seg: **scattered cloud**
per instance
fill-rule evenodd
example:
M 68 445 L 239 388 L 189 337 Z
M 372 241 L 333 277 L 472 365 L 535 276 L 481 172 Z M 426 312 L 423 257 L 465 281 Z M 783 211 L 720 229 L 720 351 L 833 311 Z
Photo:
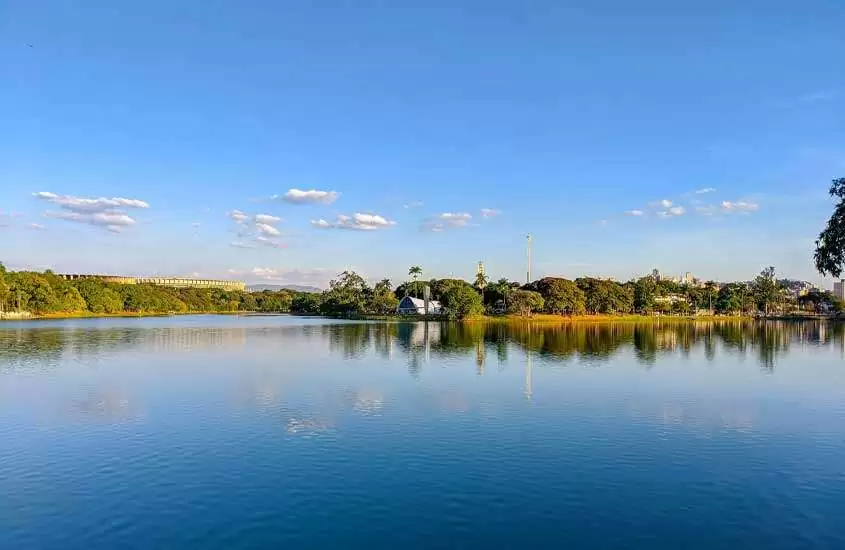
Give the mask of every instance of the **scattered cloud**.
M 71 211 L 86 213 L 102 212 L 122 208 L 140 208 L 144 209 L 149 208 L 149 204 L 144 201 L 136 199 L 116 198 L 84 198 L 65 195 L 61 196 L 50 192 L 37 192 L 32 194 L 37 198 L 44 200 Z
M 628 216 L 632 216 L 637 217 L 642 216 L 644 215 L 644 211 L 636 209 L 632 209 L 634 210 L 626 211 L 624 214 Z
M 261 235 L 256 237 L 255 242 L 263 246 L 278 249 L 284 249 L 288 247 L 288 245 L 275 239 L 266 237 Z
M 694 192 L 696 194 L 704 194 L 711 193 L 716 191 L 716 189 L 711 187 L 709 187 L 705 188 L 699 189 Z
M 195 228 L 199 228 L 201 225 L 201 223 L 199 222 L 193 222 L 192 224 L 191 222 L 191 227 Z
M 131 217 L 124 213 L 114 211 L 108 212 L 87 213 L 54 211 L 45 211 L 44 216 L 50 218 L 68 221 L 88 224 L 94 226 L 103 227 L 109 231 L 115 233 L 120 233 L 123 228 L 135 225 L 136 221 Z
M 704 206 L 697 206 L 695 209 L 696 212 L 702 215 L 708 216 L 712 216 L 717 212 L 717 208 L 712 205 L 708 205 Z
M 29 223 L 27 226 L 28 228 L 36 230 L 44 230 L 47 228 L 46 227 L 40 224 L 36 223 Z
M 409 209 L 422 207 L 425 204 L 421 201 L 412 201 L 414 202 L 407 203 L 403 205 L 405 209 Z
M 247 214 L 237 209 L 227 213 L 227 216 L 234 220 L 234 221 L 238 223 L 242 223 L 246 222 L 249 218 Z
M 272 196 L 271 199 L 279 199 L 291 204 L 330 204 L 337 200 L 339 193 L 335 191 L 327 191 L 311 189 L 312 190 L 301 190 L 293 188 L 280 197 L 277 195 Z
M 423 221 L 420 229 L 433 232 L 441 232 L 451 228 L 461 228 L 469 226 L 472 218 L 471 214 L 463 212 L 452 213 L 448 212 L 434 216 Z
M 122 198 L 118 197 L 112 198 L 88 198 L 65 195 L 60 195 L 50 192 L 35 192 L 33 196 L 59 207 L 60 211 L 45 211 L 43 216 L 51 218 L 102 227 L 111 232 L 120 233 L 122 229 L 136 224 L 136 220 L 123 211 L 127 209 L 149 209 L 149 204 L 143 200 Z
M 664 199 L 659 202 L 659 205 L 663 207 L 664 208 L 670 208 L 673 204 L 672 200 Z
M 682 206 L 673 206 L 664 211 L 657 212 L 658 217 L 665 218 L 682 216 L 687 210 Z
M 265 223 L 257 223 L 254 225 L 260 236 L 265 236 L 276 237 L 280 235 L 280 231 L 276 228 L 269 224 Z
M 489 208 L 482 208 L 480 211 L 482 217 L 485 218 L 491 218 L 497 216 L 501 214 L 501 211 L 497 209 Z
M 740 200 L 736 202 L 724 201 L 720 204 L 723 211 L 731 213 L 747 213 L 759 211 L 759 204 Z
M 356 213 L 351 216 L 341 214 L 336 216 L 336 221 L 332 223 L 324 219 L 310 220 L 313 227 L 325 229 L 346 229 L 355 230 L 372 231 L 391 226 L 396 225 L 395 221 L 389 220 L 377 214 L 360 213 Z
M 237 248 L 255 248 L 259 245 L 279 249 L 287 248 L 287 244 L 279 241 L 281 231 L 274 225 L 281 221 L 280 217 L 268 214 L 251 215 L 239 210 L 234 210 L 226 214 L 237 223 L 237 236 L 239 240 L 229 244 Z
M 279 217 L 267 214 L 257 214 L 254 218 L 255 222 L 259 223 L 268 224 L 272 225 L 281 221 L 281 218 Z

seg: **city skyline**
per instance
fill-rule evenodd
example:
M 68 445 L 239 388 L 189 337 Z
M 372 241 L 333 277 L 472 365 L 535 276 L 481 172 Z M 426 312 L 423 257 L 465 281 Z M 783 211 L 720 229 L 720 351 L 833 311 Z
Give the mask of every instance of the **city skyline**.
M 826 190 L 831 179 L 845 175 L 845 74 L 831 70 L 845 46 L 841 28 L 845 6 L 833 3 L 742 5 L 719 1 L 701 7 L 654 0 L 639 8 L 615 1 L 612 9 L 547 2 L 526 6 L 502 2 L 435 3 L 425 6 L 306 6 L 295 9 L 270 3 L 206 10 L 199 5 L 153 2 L 111 10 L 93 4 L 44 10 L 25 4 L 14 5 L 0 38 L 0 56 L 10 84 L 0 89 L 0 205 L 0 260 L 12 269 L 187 277 L 323 287 L 345 268 L 400 283 L 411 265 L 422 265 L 425 278 L 453 276 L 471 280 L 479 260 L 492 279 L 525 280 L 525 235 L 533 235 L 531 278 L 597 276 L 625 280 L 659 270 L 676 276 L 689 272 L 704 280 L 749 280 L 771 264 L 780 276 L 833 286 L 812 267 L 813 244 L 833 206 Z

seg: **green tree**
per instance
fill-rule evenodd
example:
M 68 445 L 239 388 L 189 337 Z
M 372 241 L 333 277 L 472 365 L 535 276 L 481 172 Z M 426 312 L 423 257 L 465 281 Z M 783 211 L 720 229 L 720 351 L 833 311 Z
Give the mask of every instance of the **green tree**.
M 101 280 L 91 278 L 79 280 L 74 282 L 76 288 L 85 302 L 88 311 L 95 313 L 117 313 L 123 311 L 124 307 L 124 302 L 122 297 Z
M 448 315 L 452 318 L 461 319 L 481 315 L 484 313 L 484 307 L 480 296 L 472 287 L 467 284 L 462 285 L 454 284 L 445 289 L 441 298 L 442 304 Z
M 527 288 L 540 294 L 544 301 L 544 311 L 556 314 L 580 314 L 585 311 L 586 297 L 583 291 L 573 282 L 569 280 L 560 278 L 547 277 L 530 284 Z
M 829 191 L 830 195 L 838 200 L 824 230 L 819 234 L 814 255 L 815 266 L 821 274 L 839 277 L 845 267 L 845 178 L 840 178 L 832 181 Z
M 324 292 L 321 307 L 322 312 L 329 315 L 347 315 L 363 313 L 366 305 L 365 301 L 369 290 L 365 280 L 359 275 L 353 271 L 344 271 L 334 280 L 330 281 L 328 290 Z
M 752 289 L 758 308 L 768 315 L 771 307 L 777 305 L 780 300 L 780 287 L 775 277 L 775 268 L 771 266 L 762 270 L 760 274 L 755 279 Z
M 654 309 L 655 302 L 655 298 L 657 294 L 657 284 L 652 276 L 639 278 L 634 284 L 634 310 L 641 313 L 648 313 Z
M 721 314 L 735 314 L 744 312 L 747 297 L 751 294 L 747 286 L 741 283 L 728 283 L 719 290 L 715 304 L 716 311 Z
M 410 268 L 408 272 L 409 276 L 411 276 L 414 282 L 415 281 L 416 282 L 423 272 L 421 267 L 417 265 L 415 265 Z
M 539 292 L 528 290 L 515 290 L 510 293 L 508 308 L 509 312 L 525 316 L 529 316 L 532 312 L 542 310 L 544 306 L 544 300 L 542 296 Z
M 391 287 L 391 283 L 389 279 L 384 279 L 375 285 L 367 300 L 367 311 L 374 314 L 381 315 L 389 315 L 395 313 L 399 302 Z
M 300 314 L 316 314 L 320 312 L 321 309 L 323 294 L 302 292 L 302 293 L 295 293 L 291 300 L 290 311 Z
M 6 270 L 5 266 L 0 261 L 0 311 L 4 311 L 8 303 L 11 292 L 9 287 L 5 280 Z
M 480 294 L 482 298 L 482 304 L 484 301 L 484 293 L 489 281 L 488 277 L 482 272 L 477 272 L 474 282 L 474 286 L 478 289 Z

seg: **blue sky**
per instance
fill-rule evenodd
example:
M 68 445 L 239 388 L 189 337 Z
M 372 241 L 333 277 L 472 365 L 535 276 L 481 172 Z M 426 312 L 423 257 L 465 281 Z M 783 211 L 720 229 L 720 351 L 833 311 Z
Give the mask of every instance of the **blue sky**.
M 582 2 L 545 1 L 313 2 L 47 2 L 11 0 L 0 7 L 0 259 L 9 266 L 82 272 L 240 277 L 252 282 L 323 283 L 348 266 L 370 277 L 406 278 L 409 265 L 420 264 L 428 276 L 472 276 L 479 259 L 492 277 L 525 278 L 525 233 L 534 234 L 534 275 L 603 275 L 625 279 L 657 268 L 676 275 L 688 270 L 703 278 L 748 279 L 768 264 L 789 276 L 820 280 L 811 265 L 813 242 L 833 207 L 825 192 L 832 178 L 845 176 L 845 3 L 840 1 Z

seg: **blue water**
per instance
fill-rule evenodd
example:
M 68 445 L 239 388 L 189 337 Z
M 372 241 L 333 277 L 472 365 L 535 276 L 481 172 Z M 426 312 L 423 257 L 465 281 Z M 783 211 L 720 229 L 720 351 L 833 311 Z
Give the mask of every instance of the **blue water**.
M 555 329 L 411 324 L 341 323 L 290 317 L 196 317 L 0 323 L 0 549 L 296 548 L 709 548 L 845 548 L 845 328 L 825 324 L 665 325 L 594 325 Z

